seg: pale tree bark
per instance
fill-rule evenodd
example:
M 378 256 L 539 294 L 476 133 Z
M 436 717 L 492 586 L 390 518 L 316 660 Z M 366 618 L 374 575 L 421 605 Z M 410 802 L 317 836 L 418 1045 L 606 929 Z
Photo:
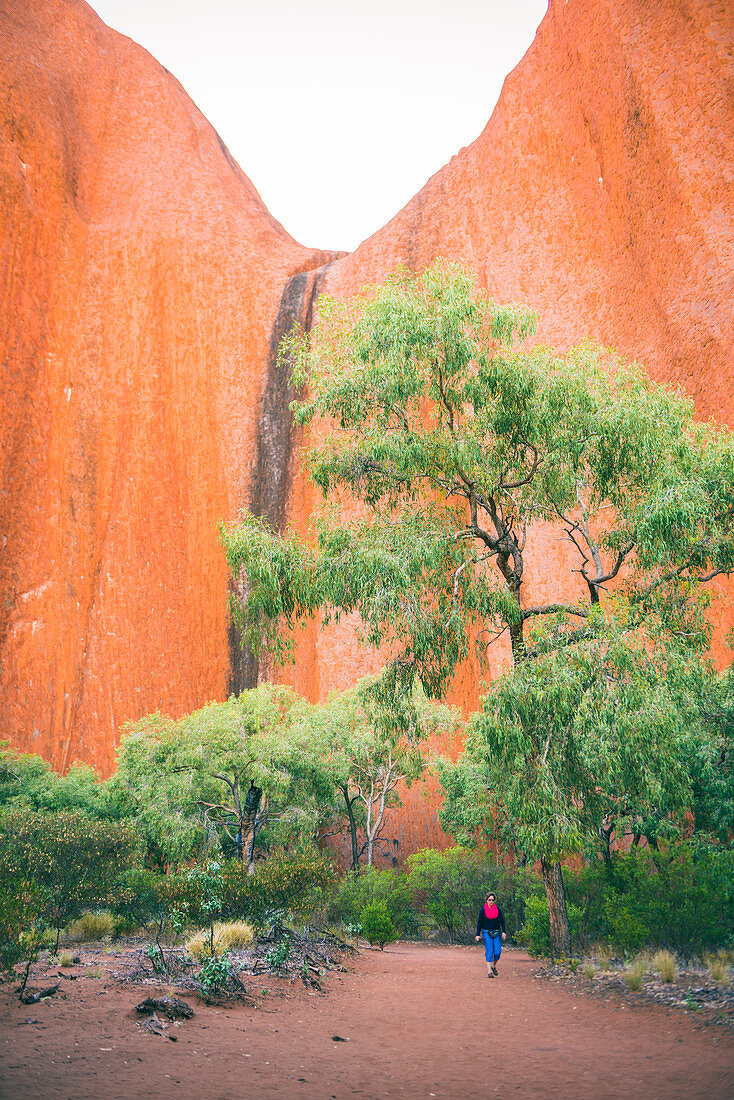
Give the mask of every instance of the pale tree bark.
M 353 768 L 355 773 L 354 784 L 358 796 L 365 806 L 366 812 L 365 832 L 366 838 L 366 864 L 372 868 L 375 844 L 379 840 L 389 796 L 401 780 L 405 777 L 390 748 L 385 762 L 371 769 L 369 763 L 361 764 L 357 761 L 353 761 Z

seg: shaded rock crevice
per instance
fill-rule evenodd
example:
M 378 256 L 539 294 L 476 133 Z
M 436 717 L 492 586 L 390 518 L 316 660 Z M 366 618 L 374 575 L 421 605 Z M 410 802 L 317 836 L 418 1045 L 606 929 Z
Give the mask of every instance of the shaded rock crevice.
M 267 372 L 258 415 L 257 449 L 250 489 L 248 508 L 254 515 L 264 518 L 275 531 L 283 530 L 289 487 L 289 475 L 296 434 L 290 405 L 299 395 L 290 378 L 290 364 L 278 355 L 282 339 L 296 326 L 306 332 L 311 328 L 315 306 L 327 269 L 341 254 L 335 254 L 333 259 L 317 268 L 296 272 L 290 276 L 282 292 L 278 312 L 270 336 Z M 228 627 L 230 670 L 228 693 L 237 695 L 258 685 L 259 663 L 252 651 L 242 645 L 241 633 L 230 616 Z M 241 598 L 240 582 L 235 578 L 230 578 L 230 594 Z

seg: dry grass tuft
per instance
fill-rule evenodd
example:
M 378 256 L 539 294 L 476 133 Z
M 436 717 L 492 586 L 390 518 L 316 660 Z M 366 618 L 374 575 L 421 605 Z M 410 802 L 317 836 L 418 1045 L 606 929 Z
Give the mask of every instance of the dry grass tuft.
M 676 976 L 677 972 L 676 962 L 674 956 L 668 950 L 661 950 L 654 955 L 652 961 L 652 966 L 660 975 L 663 981 L 667 983 L 673 982 Z
M 623 977 L 628 988 L 633 991 L 639 990 L 642 986 L 646 969 L 645 960 L 637 958 L 632 964 Z
M 113 934 L 114 927 L 114 916 L 105 910 L 94 912 L 86 911 L 66 929 L 66 934 L 73 942 L 88 942 L 99 941 Z
M 593 945 L 591 953 L 594 961 L 601 971 L 608 972 L 611 967 L 611 952 L 609 946 L 602 943 Z
M 727 952 L 722 951 L 715 956 L 708 956 L 704 958 L 704 962 L 713 980 L 724 986 L 728 986 L 731 981 L 731 975 L 729 965 L 729 958 Z
M 60 956 L 59 963 L 60 967 L 70 967 L 74 965 L 74 957 L 72 953 L 67 951 L 63 951 Z
M 585 977 L 590 979 L 596 977 L 596 967 L 592 963 L 588 963 L 583 966 L 582 971 Z
M 254 930 L 246 921 L 233 921 L 214 924 L 214 956 L 221 956 L 230 950 L 250 946 L 254 942 L 255 936 Z M 212 940 L 210 928 L 206 928 L 199 931 L 186 942 L 186 949 L 198 961 L 212 956 Z

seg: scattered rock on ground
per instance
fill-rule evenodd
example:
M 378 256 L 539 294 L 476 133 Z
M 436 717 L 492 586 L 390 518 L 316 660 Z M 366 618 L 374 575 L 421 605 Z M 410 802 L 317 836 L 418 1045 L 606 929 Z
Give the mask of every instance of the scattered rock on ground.
M 179 998 L 166 996 L 158 998 L 148 997 L 136 1006 L 136 1011 L 140 1013 L 161 1013 L 170 1019 L 190 1019 L 194 1014 L 193 1008 L 186 1002 Z

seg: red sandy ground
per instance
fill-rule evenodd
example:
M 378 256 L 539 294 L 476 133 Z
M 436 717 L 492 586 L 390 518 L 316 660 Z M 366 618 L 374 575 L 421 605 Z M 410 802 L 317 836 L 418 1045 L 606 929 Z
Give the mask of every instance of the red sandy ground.
M 64 983 L 58 996 L 31 1008 L 19 1005 L 5 985 L 0 993 L 0 1094 L 14 1100 L 60 1097 L 70 1100 L 135 1100 L 139 1097 L 184 1100 L 231 1100 L 244 1096 L 338 1100 L 350 1096 L 472 1098 L 508 1094 L 525 1097 L 615 1098 L 721 1098 L 734 1096 L 734 1035 L 714 1027 L 703 1027 L 687 1012 L 601 1002 L 533 978 L 537 964 L 519 952 L 505 952 L 498 979 L 487 980 L 481 949 L 400 944 L 381 952 L 367 951 L 348 964 L 349 972 L 328 977 L 326 994 L 307 992 L 300 984 L 274 983 L 260 1006 L 206 1006 L 189 997 L 195 1017 L 171 1030 L 177 1043 L 139 1030 L 133 1005 L 156 989 L 87 978 Z M 260 994 L 264 981 L 253 978 L 252 991 Z

